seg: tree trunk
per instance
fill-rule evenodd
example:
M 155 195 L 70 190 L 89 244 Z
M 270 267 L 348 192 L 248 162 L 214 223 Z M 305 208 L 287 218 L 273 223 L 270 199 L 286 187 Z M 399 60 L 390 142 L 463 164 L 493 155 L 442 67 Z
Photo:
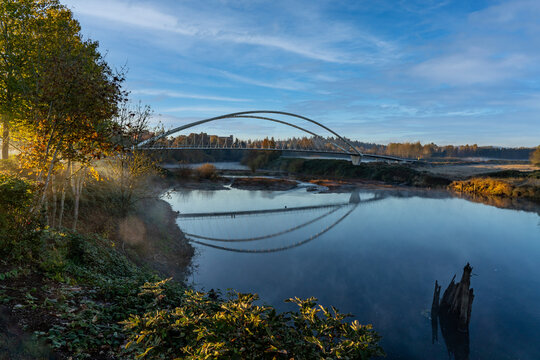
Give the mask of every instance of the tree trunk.
M 460 282 L 456 284 L 453 279 L 444 293 L 440 305 L 440 310 L 453 315 L 458 321 L 459 328 L 463 330 L 467 329 L 469 324 L 474 296 L 473 289 L 470 289 L 470 280 L 472 271 L 472 267 L 467 263 L 463 270 L 463 274 Z
M 45 200 L 49 185 L 51 176 L 58 153 L 59 149 L 59 147 L 57 147 L 55 151 L 52 159 L 49 165 L 49 166 L 46 179 L 44 185 L 43 192 L 40 201 L 38 209 L 42 207 Z
M 74 217 L 73 221 L 72 230 L 75 231 L 77 226 L 79 209 L 80 195 L 79 191 L 76 189 L 75 188 L 75 192 L 74 211 Z
M 8 115 L 3 115 L 2 117 L 3 121 L 2 124 L 3 128 L 2 141 L 2 159 L 8 159 L 9 155 L 9 133 L 10 119 Z
M 445 291 L 439 304 L 440 287 L 436 281 L 435 285 L 432 309 L 432 342 L 437 341 L 437 323 L 436 319 L 438 318 L 442 335 L 446 344 L 449 355 L 453 355 L 454 360 L 468 360 L 470 351 L 469 338 L 469 324 L 471 316 L 472 304 L 474 297 L 473 289 L 470 288 L 470 280 L 472 272 L 472 267 L 468 264 L 464 267 L 462 277 L 459 283 L 455 284 L 455 274 L 448 287 Z
M 43 207 L 45 215 L 46 226 L 49 226 L 49 216 L 48 205 L 48 201 L 46 198 L 44 202 L 42 209 Z
M 68 160 L 68 164 L 66 169 L 65 171 L 64 178 L 61 185 L 61 194 L 60 207 L 60 211 L 58 223 L 58 227 L 61 228 L 63 223 L 63 218 L 65 201 L 66 189 L 67 181 L 68 183 L 70 176 L 71 162 L 72 161 Z
M 432 344 L 438 342 L 438 326 L 439 306 L 439 302 L 441 287 L 438 283 L 439 282 L 435 281 L 435 285 L 433 299 L 431 312 L 432 330 Z
M 72 230 L 76 230 L 78 219 L 79 212 L 80 196 L 82 188 L 86 175 L 86 168 L 80 168 L 78 178 L 75 178 L 73 184 L 73 190 L 75 199 L 74 206 L 74 214 L 73 225 Z
M 57 209 L 57 193 L 55 187 L 55 176 L 54 174 L 51 178 L 51 182 L 52 202 L 51 225 L 52 228 L 55 228 L 56 223 Z

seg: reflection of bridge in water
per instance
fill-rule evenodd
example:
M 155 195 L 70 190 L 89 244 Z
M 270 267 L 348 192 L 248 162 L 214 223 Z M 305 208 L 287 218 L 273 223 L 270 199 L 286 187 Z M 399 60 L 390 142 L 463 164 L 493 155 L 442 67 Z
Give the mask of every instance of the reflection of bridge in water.
M 315 205 L 311 206 L 291 207 L 287 207 L 275 209 L 253 210 L 226 212 L 195 213 L 181 214 L 177 217 L 181 219 L 230 218 L 256 216 L 260 215 L 286 213 L 304 211 L 313 211 L 323 209 L 331 209 L 319 216 L 310 220 L 284 230 L 265 235 L 251 237 L 237 238 L 227 238 L 207 236 L 188 232 L 184 232 L 190 242 L 204 246 L 227 251 L 243 253 L 269 253 L 282 251 L 298 247 L 316 239 L 331 230 L 351 214 L 356 208 L 362 204 L 378 201 L 386 197 L 382 194 L 377 194 L 372 198 L 362 200 L 357 192 L 353 192 L 350 197 L 349 202 Z M 207 242 L 208 241 L 220 243 L 241 243 L 259 241 L 273 238 L 290 233 L 313 224 L 326 218 L 340 210 L 349 208 L 347 212 L 340 217 L 331 224 L 318 232 L 308 237 L 285 246 L 262 249 L 239 249 Z

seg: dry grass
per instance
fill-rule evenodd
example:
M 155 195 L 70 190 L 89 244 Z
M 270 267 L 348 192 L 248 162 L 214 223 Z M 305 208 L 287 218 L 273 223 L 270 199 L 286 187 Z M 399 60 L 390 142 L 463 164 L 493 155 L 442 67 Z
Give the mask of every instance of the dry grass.
M 217 171 L 215 166 L 209 163 L 207 163 L 198 167 L 196 170 L 200 178 L 205 179 L 215 179 L 217 176 Z
M 438 165 L 422 167 L 417 170 L 423 170 L 438 175 L 453 178 L 463 178 L 491 172 L 496 172 L 506 170 L 529 171 L 540 170 L 540 168 L 529 164 L 491 164 L 481 163 L 483 164 L 465 165 Z
M 485 178 L 475 178 L 467 180 L 452 182 L 449 186 L 450 189 L 461 193 L 474 194 L 478 194 L 488 196 L 495 196 L 515 198 L 526 198 L 537 201 L 540 201 L 540 179 L 530 178 L 507 178 L 503 179 Z

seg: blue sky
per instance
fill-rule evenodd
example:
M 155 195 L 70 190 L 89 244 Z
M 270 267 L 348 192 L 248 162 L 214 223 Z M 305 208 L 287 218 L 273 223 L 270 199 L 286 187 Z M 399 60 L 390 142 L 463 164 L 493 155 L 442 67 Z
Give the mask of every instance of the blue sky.
M 160 121 L 167 127 L 230 112 L 259 109 L 291 111 L 322 122 L 347 137 L 366 142 L 416 141 L 449 144 L 477 143 L 481 145 L 537 146 L 540 142 L 540 1 L 406 1 L 330 0 L 326 1 L 198 0 L 173 1 L 115 0 L 65 0 L 64 4 L 71 8 L 81 23 L 84 35 L 99 41 L 108 62 L 114 67 L 129 67 L 126 85 L 133 99 L 151 105 Z M 258 137 L 265 134 L 288 135 L 287 130 L 264 124 L 229 122 L 202 130 Z

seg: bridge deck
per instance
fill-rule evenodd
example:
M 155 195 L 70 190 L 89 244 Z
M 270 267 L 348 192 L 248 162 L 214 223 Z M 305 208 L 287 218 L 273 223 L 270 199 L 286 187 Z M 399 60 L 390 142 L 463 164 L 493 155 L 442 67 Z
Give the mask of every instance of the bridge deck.
M 182 146 L 180 147 L 138 147 L 139 150 L 151 150 L 155 151 L 172 150 L 230 150 L 253 151 L 275 151 L 297 153 L 323 154 L 330 155 L 341 156 L 345 159 L 349 160 L 351 156 L 358 156 L 358 154 L 335 151 L 331 150 L 309 149 L 300 149 L 278 148 L 254 148 L 232 147 L 222 147 L 200 146 Z M 412 159 L 406 159 L 385 155 L 369 154 L 363 153 L 362 157 L 374 159 L 379 159 L 400 162 L 415 162 L 418 160 Z

